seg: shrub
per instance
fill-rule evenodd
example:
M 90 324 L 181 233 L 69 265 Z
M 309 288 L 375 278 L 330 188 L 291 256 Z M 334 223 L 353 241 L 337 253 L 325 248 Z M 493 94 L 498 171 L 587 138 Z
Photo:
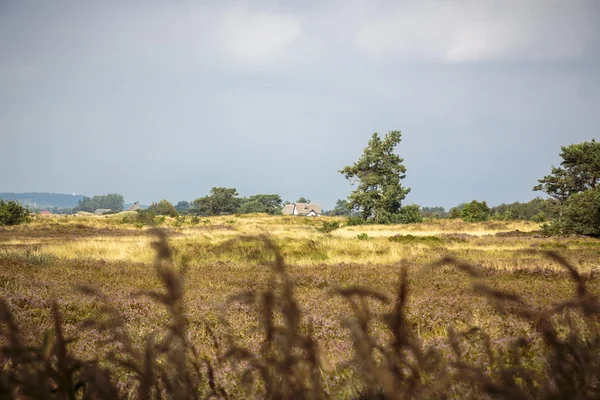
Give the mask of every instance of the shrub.
M 0 198 L 0 226 L 5 225 L 16 225 L 29 222 L 31 218 L 29 209 L 28 209 L 16 201 L 5 201 Z
M 347 226 L 354 226 L 363 225 L 367 223 L 364 219 L 358 216 L 349 216 L 346 223 Z
M 137 211 L 139 218 L 139 219 L 148 220 L 153 220 L 156 215 L 154 211 L 150 209 L 139 209 L 135 211 Z
M 423 217 L 420 210 L 419 206 L 415 204 L 404 206 L 400 209 L 400 213 L 397 218 L 398 222 L 404 224 L 419 223 L 423 222 Z
M 327 233 L 331 232 L 339 228 L 340 228 L 341 225 L 339 221 L 324 221 L 322 227 L 318 229 L 320 232 Z
M 369 237 L 367 233 L 361 233 L 357 235 L 357 239 L 360 240 L 369 240 Z
M 546 215 L 544 211 L 540 211 L 540 212 L 532 217 L 531 216 L 531 221 L 539 223 L 542 223 L 546 221 Z
M 183 216 L 177 215 L 174 220 L 173 225 L 175 227 L 180 227 L 184 224 L 185 220 L 185 216 Z
M 461 211 L 461 215 L 462 219 L 466 222 L 479 222 L 488 220 L 490 215 L 490 210 L 485 201 L 481 202 L 474 200 L 472 202 L 467 204 L 463 207 Z
M 591 189 L 584 192 L 573 194 L 567 200 L 564 205 L 564 211 L 562 224 L 564 233 L 573 233 L 590 236 L 600 236 L 600 191 L 595 189 Z
M 164 199 L 157 203 L 153 203 L 148 209 L 152 211 L 157 215 L 163 215 L 172 217 L 176 217 L 178 214 L 176 208 L 168 200 Z
M 456 219 L 461 218 L 461 212 L 464 206 L 465 205 L 459 205 L 459 206 L 451 208 L 449 212 L 449 214 L 448 218 L 451 219 Z

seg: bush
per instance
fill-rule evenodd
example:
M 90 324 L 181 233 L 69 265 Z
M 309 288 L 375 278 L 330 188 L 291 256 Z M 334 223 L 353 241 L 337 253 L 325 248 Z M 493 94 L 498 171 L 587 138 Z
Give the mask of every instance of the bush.
M 567 200 L 564 205 L 564 210 L 563 219 L 561 223 L 563 229 L 563 233 L 572 233 L 590 236 L 600 236 L 600 191 L 595 189 L 591 189 L 584 192 L 573 194 Z
M 361 233 L 357 235 L 357 239 L 360 240 L 369 240 L 369 237 L 367 233 Z
M 31 218 L 29 209 L 28 209 L 16 201 L 5 201 L 0 198 L 0 226 L 5 225 L 16 225 L 29 222 Z
M 461 218 L 461 213 L 464 206 L 465 205 L 459 205 L 459 206 L 451 208 L 449 212 L 449 214 L 448 218 L 451 219 L 456 219 Z
M 140 220 L 153 220 L 156 215 L 154 211 L 150 209 L 138 209 L 136 211 Z
M 531 221 L 539 223 L 542 223 L 546 221 L 546 215 L 544 211 L 540 211 L 540 212 L 532 217 L 531 216 Z
M 178 214 L 176 209 L 168 200 L 164 199 L 157 203 L 153 203 L 148 209 L 152 211 L 157 215 L 161 215 L 165 216 L 176 217 Z
M 480 222 L 488 220 L 490 215 L 490 210 L 485 201 L 481 202 L 474 200 L 472 202 L 467 204 L 463 207 L 461 211 L 461 215 L 462 219 L 466 222 Z
M 339 228 L 340 228 L 341 225 L 339 221 L 324 221 L 322 227 L 318 229 L 320 232 L 327 233 L 331 232 Z
M 185 222 L 185 216 L 177 215 L 174 219 L 173 226 L 176 227 L 181 227 Z
M 349 216 L 346 223 L 347 226 L 354 226 L 363 225 L 367 223 L 364 219 L 358 216 Z
M 398 222 L 404 224 L 419 223 L 423 222 L 423 217 L 419 206 L 415 204 L 411 204 L 413 205 L 408 205 L 401 208 L 400 214 L 398 216 Z

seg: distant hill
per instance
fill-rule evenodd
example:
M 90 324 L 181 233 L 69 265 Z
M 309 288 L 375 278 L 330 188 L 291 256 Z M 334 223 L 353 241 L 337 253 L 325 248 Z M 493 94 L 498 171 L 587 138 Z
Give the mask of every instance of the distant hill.
M 19 201 L 25 205 L 28 206 L 40 208 L 50 207 L 67 208 L 72 208 L 78 205 L 79 200 L 83 199 L 84 195 L 78 195 L 66 194 L 29 192 L 31 193 L 0 193 L 0 198 L 6 200 L 14 200 Z

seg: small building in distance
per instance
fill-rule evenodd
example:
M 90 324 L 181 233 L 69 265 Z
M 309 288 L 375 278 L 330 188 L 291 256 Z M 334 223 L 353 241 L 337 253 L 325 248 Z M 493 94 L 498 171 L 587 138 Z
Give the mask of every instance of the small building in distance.
M 39 214 L 42 216 L 50 216 L 53 214 L 50 211 L 46 210 L 42 210 Z
M 94 213 L 96 215 L 102 215 L 104 214 L 113 211 L 110 209 L 96 209 Z
M 136 201 L 126 210 L 129 211 L 137 211 L 139 208 L 140 210 L 139 201 Z
M 319 204 L 309 203 L 297 203 L 293 204 L 286 204 L 282 210 L 282 214 L 285 215 L 314 216 L 321 216 L 322 212 L 321 208 Z

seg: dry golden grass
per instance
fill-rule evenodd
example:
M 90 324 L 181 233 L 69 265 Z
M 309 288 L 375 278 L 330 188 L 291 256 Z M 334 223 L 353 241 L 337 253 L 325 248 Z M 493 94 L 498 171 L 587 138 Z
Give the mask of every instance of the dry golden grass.
M 246 215 L 203 218 L 196 224 L 191 224 L 190 216 L 181 226 L 174 226 L 175 220 L 167 217 L 161 226 L 169 230 L 176 256 L 182 259 L 191 257 L 197 264 L 207 264 L 217 261 L 240 262 L 259 265 L 263 259 L 253 256 L 252 245 L 243 243 L 224 249 L 220 245 L 235 238 L 267 233 L 280 247 L 288 262 L 295 265 L 330 265 L 354 263 L 391 264 L 406 259 L 418 262 L 429 262 L 445 255 L 454 255 L 491 268 L 506 270 L 526 268 L 557 268 L 531 251 L 540 250 L 559 250 L 573 256 L 580 267 L 585 271 L 596 266 L 592 255 L 598 248 L 594 239 L 580 238 L 549 239 L 535 234 L 538 225 L 530 222 L 520 221 L 513 222 L 495 221 L 480 223 L 465 223 L 458 220 L 432 220 L 421 224 L 384 226 L 378 225 L 346 226 L 327 234 L 318 231 L 324 220 L 336 220 L 343 222 L 343 218 L 309 218 Z M 154 258 L 146 228 L 137 227 L 131 223 L 123 223 L 123 219 L 132 213 L 122 213 L 108 216 L 46 217 L 36 219 L 32 225 L 5 229 L 1 246 L 8 249 L 34 245 L 40 254 L 52 255 L 62 259 L 86 259 L 106 261 L 128 261 L 148 263 Z M 411 235 L 421 239 L 393 242 L 390 237 Z M 366 234 L 366 240 L 359 240 L 359 234 Z

